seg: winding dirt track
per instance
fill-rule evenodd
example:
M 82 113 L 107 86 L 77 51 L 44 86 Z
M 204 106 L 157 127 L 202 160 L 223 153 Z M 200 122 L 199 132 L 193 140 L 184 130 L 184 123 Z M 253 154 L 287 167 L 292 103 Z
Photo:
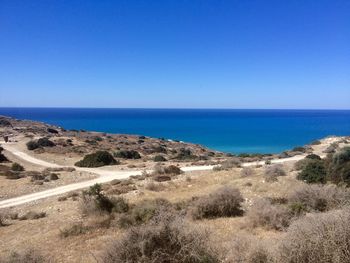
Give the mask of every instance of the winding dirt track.
M 122 171 L 118 170 L 114 171 L 108 171 L 101 168 L 86 168 L 74 167 L 77 171 L 81 171 L 93 173 L 99 175 L 99 177 L 94 179 L 58 187 L 38 192 L 4 200 L 0 201 L 0 208 L 4 208 L 16 206 L 38 200 L 62 194 L 72 191 L 86 188 L 98 183 L 104 183 L 109 182 L 115 179 L 124 179 L 129 177 L 132 175 L 140 175 L 143 171 Z M 68 167 L 52 163 L 47 162 L 36 158 L 18 150 L 13 144 L 3 144 L 2 147 L 16 156 L 28 162 L 45 167 L 53 168 Z M 195 171 L 212 170 L 214 166 L 207 165 L 205 166 L 194 166 L 184 167 L 181 169 L 185 172 Z M 299 155 L 289 158 L 272 160 L 271 163 L 281 163 L 289 161 L 296 161 L 304 158 L 306 155 Z M 247 167 L 247 166 L 264 165 L 264 161 L 257 162 L 243 163 L 242 166 Z

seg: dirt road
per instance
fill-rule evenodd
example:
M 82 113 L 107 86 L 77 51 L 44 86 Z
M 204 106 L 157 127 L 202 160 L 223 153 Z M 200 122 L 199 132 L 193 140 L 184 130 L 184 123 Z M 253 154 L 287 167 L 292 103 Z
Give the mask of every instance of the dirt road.
M 0 208 L 3 208 L 15 206 L 46 198 L 89 187 L 97 183 L 104 183 L 109 182 L 115 179 L 125 179 L 133 175 L 140 175 L 143 171 L 124 171 L 118 170 L 112 171 L 101 168 L 86 168 L 74 167 L 76 170 L 98 174 L 99 177 L 91 180 L 75 183 L 46 190 L 9 199 L 0 201 Z M 41 160 L 29 155 L 26 153 L 18 150 L 14 144 L 3 144 L 2 147 L 16 156 L 28 162 L 45 167 L 56 168 L 67 167 L 52 163 Z M 185 172 L 195 171 L 212 170 L 214 166 L 207 165 L 205 166 L 194 166 L 184 167 L 181 169 Z M 304 158 L 306 155 L 300 155 L 288 158 L 272 160 L 271 163 L 281 163 L 291 161 L 296 161 Z M 247 166 L 264 165 L 264 161 L 257 162 L 243 163 L 242 166 L 247 167 Z

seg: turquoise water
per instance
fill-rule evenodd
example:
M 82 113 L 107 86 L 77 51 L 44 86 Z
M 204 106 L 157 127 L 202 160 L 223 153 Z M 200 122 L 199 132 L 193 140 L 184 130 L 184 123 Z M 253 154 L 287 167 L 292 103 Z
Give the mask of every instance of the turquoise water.
M 105 109 L 35 108 L 0 108 L 0 115 L 6 115 L 21 119 L 31 119 L 61 126 L 67 129 L 81 129 L 114 133 L 134 134 L 178 140 L 202 144 L 210 148 L 231 153 L 277 153 L 329 135 L 350 135 L 350 110 L 331 111 L 327 110 L 223 110 L 191 109 Z

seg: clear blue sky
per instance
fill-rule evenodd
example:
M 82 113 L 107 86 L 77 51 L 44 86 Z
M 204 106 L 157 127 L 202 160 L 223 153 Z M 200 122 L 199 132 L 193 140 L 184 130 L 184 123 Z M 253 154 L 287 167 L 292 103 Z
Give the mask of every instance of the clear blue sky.
M 0 106 L 109 107 L 192 108 L 313 108 L 350 109 L 350 0 L 325 0 L 241 0 L 213 1 L 197 0 L 147 1 L 136 0 L 94 1 L 0 0 Z

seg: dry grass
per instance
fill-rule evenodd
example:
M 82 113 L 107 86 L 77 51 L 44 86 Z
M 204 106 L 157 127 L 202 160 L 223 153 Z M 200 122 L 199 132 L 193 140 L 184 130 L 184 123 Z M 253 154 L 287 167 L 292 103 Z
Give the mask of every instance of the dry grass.
M 253 168 L 249 167 L 244 167 L 241 171 L 241 177 L 250 177 L 255 175 L 255 172 Z
M 27 249 L 27 250 L 19 252 L 12 252 L 11 254 L 4 258 L 0 258 L 0 262 L 3 263 L 36 263 L 53 262 L 48 259 L 46 259 L 37 251 L 33 249 Z

